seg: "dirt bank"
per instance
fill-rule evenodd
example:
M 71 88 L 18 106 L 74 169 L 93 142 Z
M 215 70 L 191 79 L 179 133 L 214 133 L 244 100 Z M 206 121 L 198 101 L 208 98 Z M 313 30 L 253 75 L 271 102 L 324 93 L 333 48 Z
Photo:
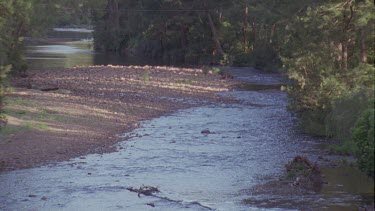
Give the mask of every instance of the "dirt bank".
M 2 130 L 0 138 L 0 166 L 3 171 L 31 167 L 65 160 L 91 153 L 101 153 L 113 150 L 113 144 L 124 139 L 117 138 L 118 134 L 132 130 L 137 127 L 141 121 L 161 116 L 180 109 L 214 102 L 231 100 L 220 97 L 214 94 L 232 89 L 238 82 L 221 76 L 217 74 L 207 73 L 200 69 L 166 67 L 112 66 L 93 66 L 49 71 L 49 70 L 32 71 L 30 78 L 14 79 L 12 83 L 15 89 L 7 94 L 7 104 L 5 110 L 8 117 L 8 126 Z

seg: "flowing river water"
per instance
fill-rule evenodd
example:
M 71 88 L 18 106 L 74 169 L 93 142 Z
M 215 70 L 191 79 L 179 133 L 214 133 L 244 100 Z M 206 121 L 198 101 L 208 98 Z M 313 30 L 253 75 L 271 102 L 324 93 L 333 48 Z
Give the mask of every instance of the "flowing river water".
M 374 182 L 351 167 L 325 169 L 324 173 L 328 182 L 320 193 L 299 197 L 287 196 L 277 197 L 270 194 L 255 196 L 249 190 L 254 186 L 272 178 L 277 178 L 284 170 L 284 165 L 296 155 L 305 155 L 314 161 L 321 158 L 320 146 L 323 141 L 300 133 L 296 126 L 295 118 L 287 109 L 287 95 L 278 89 L 283 79 L 277 74 L 264 74 L 252 68 L 233 68 L 231 72 L 235 78 L 251 84 L 252 90 L 235 91 L 220 94 L 232 96 L 240 100 L 235 104 L 214 104 L 178 111 L 173 114 L 144 122 L 140 128 L 126 134 L 121 134 L 129 140 L 117 144 L 118 152 L 100 155 L 94 154 L 49 166 L 13 171 L 0 174 L 0 210 L 162 210 L 296 210 L 300 209 L 329 210 L 357 210 L 364 200 L 374 196 Z M 156 187 L 161 191 L 151 196 L 139 195 L 128 188 L 138 188 L 144 185 Z M 243 203 L 248 198 L 253 199 L 254 203 Z M 201 130 L 211 130 L 210 134 L 202 134 Z M 325 155 L 329 159 L 333 156 Z

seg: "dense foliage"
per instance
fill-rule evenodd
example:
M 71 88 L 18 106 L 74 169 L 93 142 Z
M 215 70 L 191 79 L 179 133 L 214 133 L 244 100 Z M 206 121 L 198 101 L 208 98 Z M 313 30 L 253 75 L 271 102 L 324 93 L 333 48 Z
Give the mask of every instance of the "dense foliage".
M 138 1 L 116 0 L 108 0 L 102 18 L 97 18 L 95 22 L 95 44 L 97 49 L 107 51 L 114 51 L 162 60 L 166 62 L 192 64 L 228 64 L 257 66 L 263 69 L 274 69 L 281 64 L 277 54 L 278 42 L 281 39 L 276 32 L 277 26 L 277 20 L 272 11 L 282 4 L 271 1 L 257 1 L 241 0 L 229 1 L 197 0 L 181 1 L 177 0 L 173 1 L 169 0 L 154 1 L 146 0 Z
M 360 168 L 370 176 L 374 177 L 374 113 L 375 109 L 368 109 L 362 114 L 357 122 L 353 131 L 353 139 L 357 144 L 359 149 L 358 152 L 358 163 Z
M 300 112 L 307 132 L 311 132 L 321 135 L 327 135 L 347 137 L 350 130 L 359 114 L 365 109 L 373 106 L 374 60 L 374 47 L 372 43 L 374 36 L 373 31 L 374 17 L 374 4 L 370 1 L 326 1 L 326 2 L 307 7 L 305 12 L 294 19 L 292 24 L 288 29 L 288 33 L 282 56 L 284 66 L 289 78 L 293 80 L 293 85 L 289 87 L 289 92 L 292 98 L 291 107 Z M 346 122 L 347 126 L 342 127 Z
M 365 122 L 364 118 L 372 118 L 365 110 L 374 108 L 374 79 L 375 69 L 374 65 L 375 57 L 373 41 L 374 41 L 374 31 L 375 9 L 373 2 L 367 0 L 347 1 L 333 0 L 331 1 L 317 1 L 308 5 L 294 18 L 290 21 L 286 29 L 285 38 L 280 55 L 287 75 L 292 81 L 292 85 L 288 87 L 291 101 L 291 107 L 300 114 L 301 124 L 305 131 L 312 134 L 332 137 L 342 141 L 346 147 L 350 146 L 344 151 L 353 151 L 358 149 L 359 167 L 373 177 L 373 153 L 374 139 L 369 136 L 373 127 L 373 121 Z M 358 120 L 363 112 L 365 116 Z

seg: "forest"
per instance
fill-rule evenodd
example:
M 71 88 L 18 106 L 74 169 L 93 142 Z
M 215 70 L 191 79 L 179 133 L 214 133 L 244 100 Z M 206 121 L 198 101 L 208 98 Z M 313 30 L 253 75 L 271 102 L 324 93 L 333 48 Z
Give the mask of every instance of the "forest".
M 160 61 L 164 64 L 189 67 L 209 67 L 213 66 L 252 67 L 268 73 L 282 73 L 286 81 L 282 89 L 288 93 L 288 108 L 298 116 L 299 124 L 305 133 L 329 139 L 339 140 L 340 144 L 331 147 L 338 154 L 351 154 L 357 156 L 359 167 L 370 176 L 374 177 L 374 124 L 375 24 L 375 1 L 367 0 L 184 0 L 52 0 L 0 0 L 0 114 L 3 127 L 7 121 L 3 109 L 10 78 L 23 77 L 29 73 L 24 56 L 24 39 L 43 37 L 54 27 L 83 27 L 93 29 L 94 45 L 95 51 L 128 55 Z

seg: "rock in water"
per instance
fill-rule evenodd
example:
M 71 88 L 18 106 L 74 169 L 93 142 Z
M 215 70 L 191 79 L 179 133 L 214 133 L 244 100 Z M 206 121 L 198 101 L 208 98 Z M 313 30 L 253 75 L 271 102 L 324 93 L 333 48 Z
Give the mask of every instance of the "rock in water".
M 211 131 L 207 129 L 203 130 L 200 132 L 203 134 L 211 134 Z

